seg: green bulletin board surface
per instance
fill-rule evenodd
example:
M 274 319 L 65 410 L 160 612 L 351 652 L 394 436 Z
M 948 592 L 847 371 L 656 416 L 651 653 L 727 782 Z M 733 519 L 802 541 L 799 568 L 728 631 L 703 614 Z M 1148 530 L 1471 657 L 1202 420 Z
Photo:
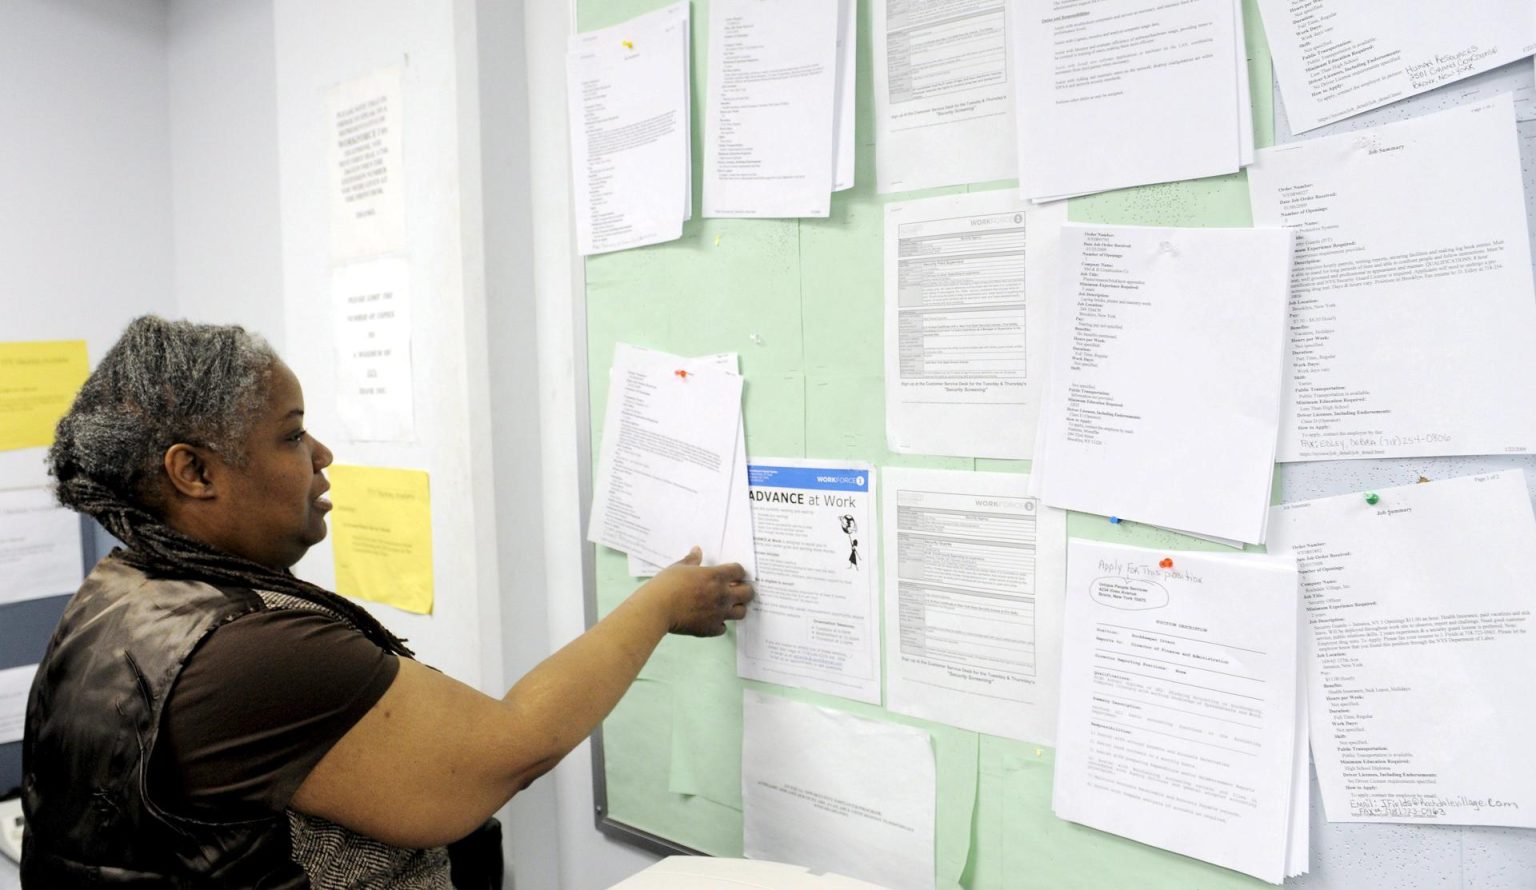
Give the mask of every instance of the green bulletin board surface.
M 888 201 L 1014 186 L 1010 181 L 887 195 L 876 195 L 870 0 L 858 0 L 857 186 L 833 195 L 829 219 L 731 220 L 700 218 L 709 2 L 692 0 L 694 215 L 679 241 L 589 258 L 586 262 L 587 351 L 593 454 L 600 439 L 614 345 L 624 341 L 687 356 L 737 351 L 746 383 L 742 403 L 749 456 L 860 459 L 877 465 L 1027 473 L 1029 462 L 895 455 L 885 446 L 883 367 L 883 205 Z M 937 768 L 936 885 L 941 888 L 1239 888 L 1268 886 L 1259 880 L 1057 819 L 1050 810 L 1054 750 L 897 715 L 875 706 L 736 678 L 734 634 L 708 640 L 668 637 L 605 724 L 601 738 L 608 819 L 716 856 L 742 856 L 740 771 L 742 690 L 746 686 L 867 717 L 921 727 L 933 737 Z M 1245 175 L 1124 190 L 1070 201 L 1069 218 L 1077 222 L 1187 226 L 1249 226 L 1251 218 Z M 1148 527 L 1072 513 L 1068 536 L 1172 549 L 1223 549 L 1216 545 Z M 1273 136 L 1270 62 L 1254 0 L 1244 0 L 1257 145 L 1269 145 Z M 598 547 L 595 563 L 596 612 L 604 615 L 635 588 L 623 555 Z M 578 30 L 602 28 L 666 5 L 662 0 L 578 0 Z

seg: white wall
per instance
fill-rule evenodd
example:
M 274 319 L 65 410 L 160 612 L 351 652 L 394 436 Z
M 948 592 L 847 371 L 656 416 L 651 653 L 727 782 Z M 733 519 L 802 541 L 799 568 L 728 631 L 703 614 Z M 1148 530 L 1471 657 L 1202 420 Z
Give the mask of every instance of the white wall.
M 173 314 L 169 131 L 165 53 L 166 13 L 162 0 L 0 0 L 0 255 L 0 340 L 86 339 L 92 364 L 96 363 L 132 317 L 148 312 Z M 0 488 L 45 484 L 41 448 L 0 453 Z
M 284 329 L 282 301 L 273 12 L 270 0 L 169 0 L 166 68 L 168 73 L 174 290 L 178 314 L 196 321 L 240 324 L 265 336 L 281 352 Z
M 508 686 L 551 652 L 547 615 L 542 471 L 538 337 L 533 290 L 533 219 L 530 207 L 528 92 L 522 7 L 504 0 L 478 0 L 476 29 L 479 78 L 487 328 L 494 346 L 489 360 L 496 478 L 497 540 L 502 571 L 503 618 L 501 632 Z M 547 776 L 516 796 L 502 815 L 510 885 L 522 890 L 553 890 L 560 887 L 560 809 L 555 778 Z
M 585 626 L 582 593 L 583 530 L 580 523 L 579 444 L 581 438 L 585 353 L 575 297 L 584 286 L 580 259 L 574 251 L 567 138 L 564 51 L 575 20 L 573 0 L 531 0 L 524 5 L 529 91 L 531 210 L 539 225 L 533 230 L 535 303 L 537 312 L 548 628 L 550 644 L 558 646 L 580 634 Z M 595 829 L 590 751 L 585 743 L 554 771 L 558 804 L 560 887 L 575 890 L 606 887 L 654 862 L 656 857 L 607 838 Z
M 479 214 L 479 128 L 473 109 L 478 103 L 474 54 L 459 51 L 459 23 L 473 39 L 473 7 L 465 0 L 274 0 L 274 18 L 285 356 L 305 386 L 307 427 L 327 431 L 338 463 L 426 470 L 430 474 L 435 592 L 433 615 L 413 615 L 384 606 L 370 607 L 383 623 L 410 640 L 422 660 L 467 683 L 501 694 L 500 617 L 489 424 L 490 413 Z M 330 285 L 327 91 L 334 86 L 385 67 L 402 65 L 403 182 L 412 304 L 411 325 L 416 437 L 412 444 L 358 443 L 344 438 L 337 415 Z M 329 547 L 313 549 L 295 570 L 322 585 L 332 586 L 335 572 Z

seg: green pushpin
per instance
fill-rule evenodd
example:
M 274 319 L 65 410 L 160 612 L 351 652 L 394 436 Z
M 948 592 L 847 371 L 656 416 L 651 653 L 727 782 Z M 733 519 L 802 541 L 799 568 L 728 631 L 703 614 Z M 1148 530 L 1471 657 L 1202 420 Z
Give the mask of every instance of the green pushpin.
M 1374 506 L 1379 502 L 1380 498 L 1378 494 L 1374 492 L 1367 492 L 1365 495 L 1365 500 L 1368 505 Z

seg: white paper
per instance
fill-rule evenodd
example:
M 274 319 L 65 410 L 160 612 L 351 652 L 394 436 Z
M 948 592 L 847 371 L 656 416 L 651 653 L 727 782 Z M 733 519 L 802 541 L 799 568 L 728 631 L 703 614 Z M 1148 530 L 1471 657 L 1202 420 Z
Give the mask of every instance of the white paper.
M 885 205 L 885 253 L 886 431 L 891 452 L 1022 459 L 1032 456 L 1046 367 L 1048 283 L 1030 275 L 1033 266 L 1025 260 L 1037 227 L 1055 230 L 1066 220 L 1066 205 L 1031 210 L 1010 188 Z
M 73 593 L 83 580 L 80 518 L 76 513 L 59 505 L 48 487 L 0 491 L 0 604 Z
M 718 564 L 739 432 L 742 377 L 714 367 L 699 367 L 682 375 L 650 362 L 624 363 L 622 353 L 616 353 L 612 369 L 588 534 L 590 540 L 664 566 L 682 557 L 694 546 L 702 547 L 704 564 Z
M 402 87 L 404 67 L 396 64 L 331 88 L 327 96 L 330 185 L 330 239 L 332 260 L 337 262 L 405 249 L 406 233 L 403 181 Z
M 0 670 L 0 745 L 21 741 L 24 734 L 25 713 L 30 690 L 38 665 L 32 664 Z
M 877 179 L 878 192 L 902 191 L 1013 178 L 1017 173 L 1014 121 L 1014 95 L 1009 60 L 1009 18 L 1005 0 L 948 0 L 942 3 L 914 3 L 907 0 L 872 0 Z
M 751 505 L 748 497 L 747 460 L 745 445 L 744 422 L 738 421 L 735 451 L 731 473 L 725 523 L 717 555 L 718 563 L 740 563 L 749 579 L 756 578 L 756 569 Z M 733 374 L 739 373 L 739 356 L 735 353 L 724 353 L 695 358 L 684 357 L 619 342 L 615 350 L 615 363 L 629 366 L 644 365 L 666 371 L 686 370 L 690 373 L 701 368 L 718 370 Z M 657 574 L 665 565 L 652 563 L 635 554 L 628 554 L 628 572 L 635 577 L 648 577 Z
M 1530 756 L 1530 738 L 1536 731 L 1536 649 L 1532 645 L 1531 611 L 1536 605 L 1536 524 L 1523 474 L 1519 470 L 1380 490 L 1373 506 L 1360 493 L 1274 507 L 1271 550 L 1293 553 L 1299 563 L 1310 631 L 1307 636 L 1313 753 L 1328 821 L 1536 827 L 1536 764 Z
M 1255 133 L 1252 104 L 1251 84 L 1243 5 L 1244 0 L 1231 0 L 1233 8 L 1236 71 L 1237 75 L 1237 105 L 1239 117 L 1240 163 L 1245 167 L 1253 163 L 1255 148 Z
M 853 187 L 855 183 L 856 134 L 857 50 L 857 0 L 838 0 L 839 10 L 837 50 L 837 69 L 834 99 L 834 136 L 835 140 L 832 191 L 840 191 Z
M 333 268 L 332 277 L 332 299 L 336 361 L 338 414 L 344 435 L 354 441 L 409 442 L 415 440 L 414 390 L 412 368 L 411 333 L 410 263 L 401 257 L 385 257 Z
M 706 115 L 703 216 L 708 217 L 828 217 L 835 159 L 834 111 L 837 76 L 838 3 L 823 0 L 713 0 L 709 17 L 709 70 Z
M 1047 504 L 1249 543 L 1262 543 L 1267 516 L 1279 412 L 1291 234 L 1283 229 L 1184 229 L 1069 225 L 1062 229 L 1050 375 L 1035 457 L 1034 490 Z
M 886 467 L 883 472 L 882 528 L 885 565 L 886 707 L 890 710 L 993 735 L 1044 744 L 1054 744 L 1066 514 L 1046 508 L 1026 494 L 1027 475 Z
M 1296 565 L 1288 558 L 1155 551 L 1073 539 L 1069 546 L 1060 711 L 1053 805 L 1057 816 L 1280 884 L 1286 873 L 1295 741 L 1298 613 Z
M 608 28 L 571 36 L 567 56 L 567 87 L 576 228 L 580 253 L 589 255 L 678 239 L 691 207 L 689 75 L 689 5 L 683 1 Z
M 1306 671 L 1305 632 L 1299 631 L 1297 637 L 1297 677 L 1295 742 L 1292 765 L 1292 780 L 1285 877 L 1294 877 L 1308 873 L 1310 865 L 1310 758 L 1309 754 L 1310 726 Z M 1299 617 L 1298 622 L 1305 622 L 1304 617 Z M 1298 600 L 1298 613 L 1302 605 Z
M 744 690 L 742 764 L 744 853 L 749 858 L 788 862 L 872 882 L 892 890 L 932 890 L 935 879 L 934 838 L 936 798 L 936 770 L 931 737 L 916 728 L 870 720 L 748 689 Z
M 1528 0 L 1480 0 L 1471 4 L 1433 0 L 1258 0 L 1273 57 L 1273 62 L 1293 131 L 1303 132 L 1515 60 L 1536 51 L 1536 6 Z
M 1289 331 L 1289 366 L 1278 460 L 1285 461 L 1527 452 L 1536 446 L 1536 413 L 1507 406 L 1536 404 L 1536 355 L 1528 346 L 1536 331 L 1536 313 L 1520 159 L 1512 105 L 1507 96 L 1399 123 L 1262 150 L 1248 176 L 1257 224 L 1294 226 L 1298 234 Z
M 1012 55 L 1017 68 L 1016 115 L 1020 188 L 1025 197 L 1039 199 L 1236 172 L 1241 164 L 1241 123 L 1238 67 L 1244 62 L 1243 44 L 1234 15 L 1234 0 L 1191 0 L 1177 4 L 1152 0 L 1101 0 L 1087 7 L 1077 0 L 1053 0 L 1037 3 L 1014 3 Z
M 872 465 L 856 462 L 758 458 L 747 468 L 758 564 L 754 597 L 745 619 L 737 624 L 737 670 L 740 677 L 837 695 L 878 705 L 881 697 L 878 611 L 879 567 L 875 529 L 875 477 Z

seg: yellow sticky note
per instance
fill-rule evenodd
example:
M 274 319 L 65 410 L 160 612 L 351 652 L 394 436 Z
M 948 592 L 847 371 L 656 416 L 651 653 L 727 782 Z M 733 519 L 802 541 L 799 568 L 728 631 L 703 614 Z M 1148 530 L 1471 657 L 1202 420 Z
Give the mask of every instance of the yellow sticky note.
M 85 340 L 64 341 L 0 342 L 0 451 L 52 445 L 56 424 L 69 408 L 90 371 Z
M 326 472 L 331 483 L 330 499 L 335 506 L 329 515 L 337 592 L 345 596 L 380 603 L 418 614 L 431 614 L 433 606 L 433 570 L 429 478 L 425 471 L 334 465 Z

